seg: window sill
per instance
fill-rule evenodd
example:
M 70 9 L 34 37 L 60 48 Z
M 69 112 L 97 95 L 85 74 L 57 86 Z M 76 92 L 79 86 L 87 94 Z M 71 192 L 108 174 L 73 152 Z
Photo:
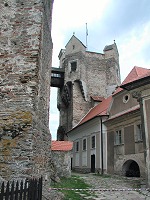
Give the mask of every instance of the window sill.
M 135 141 L 135 143 L 143 143 L 143 140 L 137 140 L 139 141 Z
M 115 147 L 122 146 L 125 144 L 123 143 L 119 144 L 114 144 Z

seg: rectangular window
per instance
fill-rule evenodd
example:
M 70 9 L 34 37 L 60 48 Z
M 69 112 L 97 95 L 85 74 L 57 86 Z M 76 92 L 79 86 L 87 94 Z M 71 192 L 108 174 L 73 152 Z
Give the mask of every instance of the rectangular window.
M 86 150 L 86 139 L 83 139 L 83 148 L 81 149 Z
M 137 141 L 142 141 L 143 140 L 142 133 L 141 124 L 138 124 L 136 128 Z
M 95 148 L 95 136 L 92 136 L 91 140 L 92 148 Z
M 121 130 L 119 130 L 115 132 L 115 145 L 118 145 L 122 144 L 122 135 Z
M 76 71 L 77 66 L 77 62 L 75 61 L 73 62 L 71 62 L 71 71 Z
M 76 147 L 76 152 L 80 151 L 79 150 L 79 142 L 76 142 L 76 146 L 75 149 Z

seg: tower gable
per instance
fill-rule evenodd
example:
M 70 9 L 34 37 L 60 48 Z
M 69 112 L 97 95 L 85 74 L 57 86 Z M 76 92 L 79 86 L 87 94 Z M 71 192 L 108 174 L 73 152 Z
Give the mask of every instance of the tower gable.
M 69 41 L 66 46 L 66 55 L 69 54 L 81 51 L 86 51 L 86 47 L 78 38 L 73 35 Z

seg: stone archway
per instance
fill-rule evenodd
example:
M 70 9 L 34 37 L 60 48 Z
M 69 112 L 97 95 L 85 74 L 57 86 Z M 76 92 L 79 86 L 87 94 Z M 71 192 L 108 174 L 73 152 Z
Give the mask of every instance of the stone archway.
M 131 177 L 140 177 L 140 170 L 139 166 L 136 161 L 132 160 L 127 160 L 123 165 L 122 169 L 123 173 L 124 176 Z

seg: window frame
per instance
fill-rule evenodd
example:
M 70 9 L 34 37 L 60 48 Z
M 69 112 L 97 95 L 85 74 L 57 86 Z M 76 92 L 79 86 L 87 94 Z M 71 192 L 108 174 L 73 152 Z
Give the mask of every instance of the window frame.
M 79 141 L 76 141 L 75 144 L 75 152 L 79 152 Z
M 94 149 L 96 148 L 96 136 L 94 135 L 92 136 L 91 137 L 91 148 Z M 93 137 L 94 139 L 94 147 L 93 144 Z
M 115 131 L 115 135 L 114 144 L 116 146 L 124 144 L 123 143 L 123 136 L 122 131 L 123 130 L 119 129 Z
M 69 69 L 70 74 L 71 73 L 79 71 L 78 70 L 78 59 L 73 60 L 69 61 L 68 65 Z M 72 69 L 73 65 L 72 67 L 73 63 L 76 63 L 75 69 L 73 71 Z
M 123 98 L 123 103 L 126 103 L 124 104 L 128 103 L 129 99 L 130 101 L 130 94 L 128 93 L 124 95 Z
M 70 68 L 71 66 L 71 72 L 76 72 L 77 68 L 77 61 L 72 61 L 74 62 L 70 62 L 70 66 L 71 64 Z
M 85 151 L 87 150 L 87 139 L 85 137 L 82 141 L 82 150 Z
M 136 135 L 136 142 L 140 142 L 143 141 L 142 127 L 141 123 L 137 123 L 139 124 L 136 124 L 136 133 L 135 131 Z

